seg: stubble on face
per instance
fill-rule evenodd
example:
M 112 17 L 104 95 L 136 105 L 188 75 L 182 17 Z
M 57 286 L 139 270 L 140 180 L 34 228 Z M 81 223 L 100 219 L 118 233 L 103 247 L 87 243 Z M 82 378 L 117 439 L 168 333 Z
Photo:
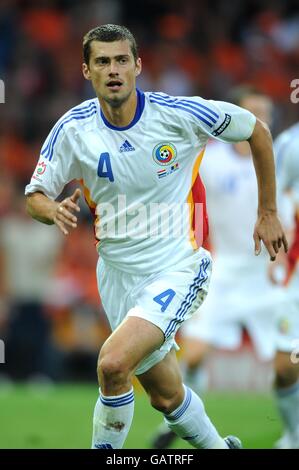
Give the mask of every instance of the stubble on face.
M 91 79 L 98 98 L 108 104 L 110 107 L 115 109 L 121 107 L 130 97 L 135 90 L 136 84 L 136 68 L 138 66 L 134 59 L 129 41 L 117 41 L 110 43 L 95 41 L 91 44 L 90 71 Z
M 127 102 L 131 94 L 131 90 L 130 92 L 125 93 L 127 94 L 121 96 L 116 94 L 113 96 L 103 95 L 101 96 L 104 101 L 111 107 L 115 109 L 120 107 L 126 102 Z

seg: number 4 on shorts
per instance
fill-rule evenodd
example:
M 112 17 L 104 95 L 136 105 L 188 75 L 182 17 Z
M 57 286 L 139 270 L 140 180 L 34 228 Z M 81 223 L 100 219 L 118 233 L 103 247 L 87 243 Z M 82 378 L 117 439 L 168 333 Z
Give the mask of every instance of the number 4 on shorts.
M 162 307 L 161 310 L 163 312 L 165 311 L 172 300 L 176 294 L 176 292 L 175 291 L 171 289 L 168 289 L 165 291 L 153 298 L 154 301 L 158 303 Z

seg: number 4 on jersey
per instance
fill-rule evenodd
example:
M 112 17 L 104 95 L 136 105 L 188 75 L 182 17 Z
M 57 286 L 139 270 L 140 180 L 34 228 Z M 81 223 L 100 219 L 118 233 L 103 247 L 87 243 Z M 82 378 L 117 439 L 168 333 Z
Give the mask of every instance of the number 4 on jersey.
M 162 306 L 161 311 L 164 312 L 167 308 L 170 303 L 176 294 L 174 290 L 170 289 L 168 289 L 165 291 L 153 298 L 153 300 Z
M 111 165 L 110 156 L 108 152 L 103 152 L 105 153 L 101 153 L 98 164 L 98 168 L 97 173 L 99 177 L 109 178 L 109 181 L 114 182 L 114 178 Z

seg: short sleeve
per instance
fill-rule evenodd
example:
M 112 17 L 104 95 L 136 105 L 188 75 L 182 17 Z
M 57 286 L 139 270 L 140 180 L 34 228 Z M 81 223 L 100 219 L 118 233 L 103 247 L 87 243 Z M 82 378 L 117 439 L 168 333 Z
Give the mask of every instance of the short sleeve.
M 250 112 L 238 106 L 226 102 L 220 101 L 206 100 L 199 98 L 192 98 L 198 107 L 199 115 L 198 124 L 200 131 L 204 131 L 209 137 L 225 142 L 238 142 L 247 140 L 251 137 L 256 121 L 256 117 Z
M 42 192 L 51 199 L 56 199 L 63 190 L 64 186 L 72 180 L 81 178 L 80 164 L 77 160 L 72 142 L 65 130 L 59 123 L 54 127 L 47 138 L 42 148 L 38 162 L 31 179 L 30 183 L 25 187 L 25 195 L 38 191 Z

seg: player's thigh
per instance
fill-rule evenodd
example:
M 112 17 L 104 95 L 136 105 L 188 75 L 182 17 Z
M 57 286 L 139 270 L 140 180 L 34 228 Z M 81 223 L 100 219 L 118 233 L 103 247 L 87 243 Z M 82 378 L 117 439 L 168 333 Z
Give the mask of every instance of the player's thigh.
M 179 401 L 183 400 L 184 394 L 182 383 L 182 378 L 175 351 L 171 350 L 164 358 L 163 360 L 144 373 L 137 376 L 138 379 L 147 393 L 151 398 L 152 402 L 158 401 L 160 397 L 167 399 L 171 399 L 176 395 L 180 395 Z
M 144 319 L 137 317 L 126 317 L 122 322 L 106 341 L 103 346 L 100 353 L 100 364 L 104 361 L 111 363 L 117 368 L 117 366 L 121 369 L 130 371 L 134 371 L 142 360 L 162 345 L 164 340 L 163 332 L 155 325 Z

